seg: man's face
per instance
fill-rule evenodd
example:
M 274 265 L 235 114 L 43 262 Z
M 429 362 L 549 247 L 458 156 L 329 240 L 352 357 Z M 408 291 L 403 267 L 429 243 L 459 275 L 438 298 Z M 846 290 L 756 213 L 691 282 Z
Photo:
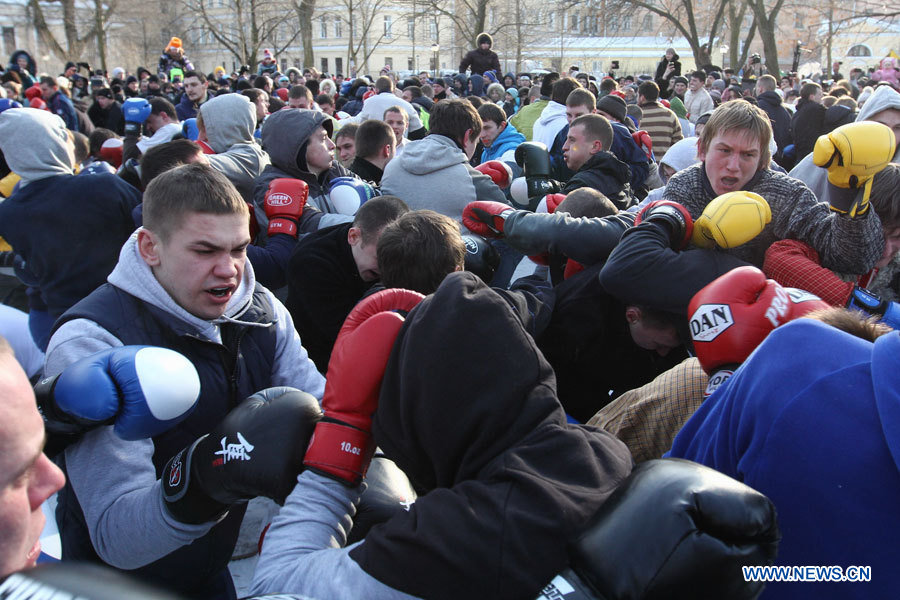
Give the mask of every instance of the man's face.
M 40 553 L 39 540 L 45 521 L 41 505 L 50 496 L 61 488 L 65 480 L 61 471 L 42 453 L 45 437 L 43 421 L 37 410 L 35 398 L 29 381 L 11 351 L 0 352 L 0 396 L 3 400 L 0 410 L 0 578 L 22 569 L 33 567 Z
M 145 93 L 148 91 L 149 87 L 149 82 L 146 78 L 141 80 L 139 85 L 141 93 Z
M 334 104 L 324 103 L 319 105 L 323 113 L 327 115 L 332 116 L 334 115 Z
M 530 78 L 520 77 L 518 80 L 518 87 L 531 87 L 531 83 Z
M 815 93 L 810 97 L 812 101 L 816 103 L 821 104 L 824 96 L 824 91 L 821 89 L 817 89 Z
M 403 114 L 393 111 L 391 111 L 384 114 L 384 121 L 390 126 L 394 133 L 398 143 L 402 140 L 407 126 L 407 118 L 404 112 Z
M 486 42 L 482 42 L 479 46 L 481 49 L 481 50 L 485 51 L 489 49 L 490 48 L 490 44 Z
M 705 163 L 706 172 L 713 189 L 717 196 L 725 193 L 742 190 L 759 169 L 761 154 L 760 142 L 746 130 L 732 130 L 719 133 L 711 141 L 708 148 L 698 146 L 698 159 Z
M 337 138 L 336 145 L 339 160 L 343 166 L 347 166 L 355 159 L 355 139 L 351 136 L 343 136 Z
M 377 261 L 377 238 L 369 244 L 364 244 L 361 231 L 358 227 L 351 227 L 348 233 L 348 241 L 351 247 L 351 251 L 360 276 L 363 281 L 370 282 L 374 281 L 380 278 L 380 273 Z
M 50 99 L 57 90 L 56 86 L 51 86 L 45 83 L 41 83 L 40 88 L 42 92 L 42 97 L 45 101 L 49 101 Z
M 107 109 L 113 102 L 113 100 L 104 96 L 98 95 L 96 99 L 101 109 Z
M 21 55 L 17 57 L 16 62 L 18 66 L 21 70 L 27 70 L 28 65 L 28 61 L 26 57 Z
M 288 104 L 290 108 L 307 109 L 311 109 L 311 104 L 310 100 L 307 96 L 303 96 L 298 98 L 289 98 Z
M 444 92 L 446 90 L 445 89 L 443 85 L 436 82 L 432 85 L 434 92 L 436 95 Z
M 139 231 L 138 244 L 142 256 L 152 270 L 160 284 L 177 304 L 194 316 L 206 320 L 214 320 L 224 315 L 228 303 L 242 280 L 246 258 L 246 249 L 250 242 L 248 214 L 229 214 L 223 215 L 193 212 L 187 215 L 177 230 L 172 233 L 169 240 L 164 242 L 157 234 L 145 229 Z
M 689 87 L 692 92 L 698 91 L 703 85 L 703 81 L 695 77 L 691 77 L 689 81 Z
M 885 244 L 883 253 L 879 261 L 875 263 L 875 268 L 882 268 L 886 266 L 897 252 L 900 252 L 900 228 L 895 228 L 893 229 L 884 229 L 884 234 Z
M 66 77 L 70 78 L 76 73 L 77 69 L 75 66 L 72 66 L 65 70 L 64 75 Z
M 208 83 L 206 82 L 201 83 L 198 77 L 187 77 L 184 81 L 184 89 L 185 93 L 192 102 L 200 102 L 203 98 L 207 91 Z
M 340 87 L 344 80 L 344 77 L 341 75 L 339 75 L 335 77 L 335 81 L 338 88 L 340 88 Z
M 682 82 L 678 82 L 674 84 L 674 92 L 678 95 L 680 96 L 684 94 L 687 88 L 687 86 Z
M 868 120 L 877 122 L 885 125 L 891 128 L 895 136 L 898 145 L 900 145 L 900 109 L 891 108 L 884 110 L 873 115 Z
M 256 118 L 258 123 L 261 123 L 264 118 L 269 114 L 268 107 L 268 95 L 264 93 L 260 93 L 254 102 L 256 113 Z
M 403 100 L 407 102 L 411 102 L 413 98 L 412 97 L 412 93 L 408 90 L 404 90 L 401 96 Z
M 634 320 L 629 320 L 629 328 L 631 336 L 635 344 L 643 349 L 652 350 L 661 356 L 665 356 L 671 351 L 677 348 L 681 345 L 678 339 L 677 333 L 674 327 L 657 328 L 648 326 L 643 319 L 638 318 Z
M 156 132 L 170 122 L 167 115 L 165 113 L 153 114 L 151 113 L 146 120 L 146 129 L 148 134 L 152 136 Z
M 506 127 L 506 123 L 505 121 L 499 125 L 495 122 L 491 120 L 484 120 L 481 135 L 481 141 L 485 148 L 490 148 L 492 143 L 497 137 Z
M 590 107 L 583 105 L 570 106 L 566 105 L 566 118 L 568 123 L 571 124 L 572 121 L 578 117 L 583 115 L 590 114 L 594 112 Z
M 585 131 L 583 125 L 577 125 L 570 128 L 565 142 L 563 148 L 563 157 L 570 170 L 577 171 L 584 165 L 593 154 L 600 150 L 599 141 L 587 141 Z
M 313 174 L 318 175 L 331 168 L 333 160 L 332 152 L 335 148 L 335 144 L 330 140 L 324 127 L 320 126 L 311 135 L 307 144 L 306 159 L 308 170 Z

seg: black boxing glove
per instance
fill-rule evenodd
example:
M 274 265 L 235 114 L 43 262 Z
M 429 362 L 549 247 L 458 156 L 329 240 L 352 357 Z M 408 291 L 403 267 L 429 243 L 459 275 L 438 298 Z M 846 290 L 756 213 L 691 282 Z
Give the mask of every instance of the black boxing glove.
M 496 249 L 480 236 L 472 235 L 462 235 L 465 247 L 464 270 L 476 274 L 485 284 L 490 285 L 494 275 L 500 263 L 500 256 Z
M 347 546 L 363 539 L 370 529 L 375 525 L 385 522 L 399 512 L 407 511 L 417 497 L 407 477 L 393 461 L 380 454 L 376 454 L 371 461 L 366 477 L 367 488 L 361 496 L 348 538 Z
M 315 426 L 322 416 L 318 401 L 311 395 L 289 387 L 278 387 L 264 390 L 251 396 L 230 412 L 210 434 L 201 437 L 170 459 L 163 471 L 162 490 L 167 509 L 174 518 L 184 523 L 198 524 L 214 520 L 232 505 L 259 496 L 266 496 L 281 504 L 292 490 L 303 467 L 304 454 Z
M 727 476 L 705 466 L 679 459 L 657 459 L 640 464 L 598 511 L 582 536 L 570 548 L 570 568 L 555 579 L 551 586 L 573 590 L 572 595 L 557 595 L 562 598 L 647 599 L 663 598 L 728 599 L 756 598 L 763 589 L 764 582 L 744 582 L 741 566 L 772 565 L 780 539 L 774 506 L 766 496 Z

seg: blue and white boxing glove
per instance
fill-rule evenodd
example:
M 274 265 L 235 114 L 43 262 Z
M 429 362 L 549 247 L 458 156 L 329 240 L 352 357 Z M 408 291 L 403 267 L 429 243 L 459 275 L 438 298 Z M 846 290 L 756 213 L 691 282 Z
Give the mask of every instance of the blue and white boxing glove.
M 368 200 L 380 194 L 378 194 L 374 187 L 362 180 L 351 177 L 337 177 L 331 181 L 329 189 L 330 200 L 336 212 L 347 215 L 355 215 L 360 206 Z
M 140 136 L 142 124 L 144 123 L 151 113 L 151 107 L 149 102 L 144 98 L 129 98 L 123 103 L 122 107 L 125 123 L 124 132 L 126 136 Z
M 861 312 L 866 316 L 876 316 L 880 322 L 885 324 L 896 330 L 900 330 L 900 304 L 884 300 L 865 289 L 856 286 L 851 294 L 847 304 L 847 308 Z
M 172 350 L 149 346 L 126 346 L 102 351 L 72 364 L 56 376 L 41 380 L 35 387 L 35 395 L 49 433 L 78 434 L 101 425 L 113 424 L 115 433 L 124 440 L 136 440 L 152 437 L 169 429 L 189 415 L 195 406 L 200 392 L 200 382 L 196 369 L 186 357 Z

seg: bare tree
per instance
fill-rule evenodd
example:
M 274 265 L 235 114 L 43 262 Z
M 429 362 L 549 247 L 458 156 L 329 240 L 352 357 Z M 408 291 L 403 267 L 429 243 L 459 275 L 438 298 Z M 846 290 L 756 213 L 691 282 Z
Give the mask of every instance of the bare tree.
M 386 26 L 379 28 L 377 22 L 379 16 L 383 16 L 383 9 L 390 4 L 389 0 L 339 0 L 344 8 L 341 15 L 331 15 L 325 12 L 321 17 L 326 18 L 337 16 L 348 28 L 347 57 L 348 65 L 356 65 L 357 71 L 368 72 L 368 61 L 374 52 L 383 42 L 393 40 L 394 33 L 392 29 L 388 30 Z
M 200 16 L 201 27 L 242 64 L 255 64 L 261 47 L 271 45 L 276 56 L 292 44 L 300 34 L 299 30 L 286 38 L 278 35 L 278 27 L 292 19 L 289 5 L 278 0 L 226 0 L 222 9 L 211 9 L 211 3 L 206 3 L 202 0 L 186 0 L 188 8 Z M 278 45 L 274 44 L 275 39 L 279 41 Z
M 62 61 L 81 59 L 90 40 L 96 42 L 100 61 L 104 69 L 106 68 L 106 34 L 107 26 L 118 5 L 118 0 L 93 0 L 91 12 L 77 5 L 75 0 L 54 0 L 50 1 L 28 0 L 28 6 L 33 24 L 41 39 L 55 56 Z M 47 22 L 46 9 L 62 17 L 64 40 L 57 39 Z
M 293 7 L 299 22 L 299 31 L 304 53 L 303 63 L 307 66 L 313 66 L 314 62 L 314 58 L 312 36 L 312 25 L 313 17 L 316 7 L 316 0 L 293 0 Z

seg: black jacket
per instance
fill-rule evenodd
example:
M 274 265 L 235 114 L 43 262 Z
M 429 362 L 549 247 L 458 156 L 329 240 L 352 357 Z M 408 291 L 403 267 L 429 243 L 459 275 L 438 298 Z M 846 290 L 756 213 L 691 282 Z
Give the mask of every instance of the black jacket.
M 487 71 L 492 70 L 499 74 L 501 70 L 498 55 L 490 49 L 484 50 L 477 48 L 467 53 L 460 63 L 458 71 L 463 74 L 470 67 L 472 74 L 482 74 Z
M 326 372 L 332 348 L 345 318 L 371 285 L 361 279 L 347 238 L 351 223 L 321 229 L 306 236 L 298 242 L 289 261 L 287 271 L 288 294 L 286 306 L 292 317 L 294 324 L 309 355 L 321 373 Z
M 357 156 L 351 164 L 349 169 L 354 173 L 364 180 L 375 184 L 379 186 L 383 175 L 383 170 L 364 158 Z
M 681 75 L 681 64 L 677 53 L 673 55 L 674 69 L 668 76 L 664 76 L 666 69 L 668 65 L 668 61 L 664 55 L 658 64 L 654 79 L 660 89 L 660 97 L 667 98 L 670 96 L 669 85 L 672 78 Z
M 791 131 L 795 146 L 796 162 L 798 162 L 813 150 L 816 140 L 827 131 L 824 122 L 826 110 L 824 106 L 810 100 L 802 99 L 797 102 L 797 109 L 791 120 Z
M 610 152 L 604 150 L 593 155 L 576 173 L 566 184 L 562 192 L 566 194 L 582 187 L 588 187 L 598 190 L 608 198 L 621 210 L 628 208 L 634 201 L 629 183 L 631 176 L 630 168 L 618 159 Z
M 533 598 L 567 563 L 567 544 L 583 530 L 591 516 L 630 471 L 632 458 L 621 442 L 604 431 L 591 427 L 568 425 L 558 400 L 552 369 L 532 340 L 544 310 L 525 295 L 486 287 L 473 273 L 459 272 L 448 275 L 438 289 L 409 313 L 388 360 L 373 428 L 375 443 L 405 472 L 420 495 L 407 512 L 402 511 L 369 532 L 362 544 L 350 550 L 350 555 L 366 572 L 390 587 L 424 598 Z
M 793 141 L 791 133 L 791 115 L 783 105 L 781 98 L 775 91 L 768 91 L 761 94 L 757 97 L 758 105 L 768 116 L 772 125 L 774 140 L 778 148 L 778 152 L 774 158 L 776 161 L 780 161 L 780 156 L 786 146 L 790 145 Z
M 105 128 L 110 130 L 121 136 L 124 135 L 124 118 L 121 106 L 118 102 L 115 102 L 106 109 L 101 108 L 98 102 L 95 101 L 89 108 L 87 112 L 88 116 L 95 127 Z

